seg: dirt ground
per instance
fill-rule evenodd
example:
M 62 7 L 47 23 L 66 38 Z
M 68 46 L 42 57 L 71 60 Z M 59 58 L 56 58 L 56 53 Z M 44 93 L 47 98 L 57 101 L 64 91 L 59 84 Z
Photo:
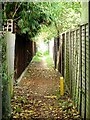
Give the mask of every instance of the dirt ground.
M 60 73 L 52 68 L 48 68 L 46 63 L 44 59 L 40 62 L 32 61 L 28 67 L 27 71 L 26 72 L 17 86 L 14 86 L 14 96 L 12 99 L 12 119 L 21 120 L 75 120 L 73 119 L 78 120 L 80 119 L 79 113 L 78 113 L 73 105 L 73 103 L 70 98 L 67 92 L 64 93 L 66 94 L 62 97 L 60 97 L 60 91 L 59 93 L 60 86 L 59 88 L 60 80 Z

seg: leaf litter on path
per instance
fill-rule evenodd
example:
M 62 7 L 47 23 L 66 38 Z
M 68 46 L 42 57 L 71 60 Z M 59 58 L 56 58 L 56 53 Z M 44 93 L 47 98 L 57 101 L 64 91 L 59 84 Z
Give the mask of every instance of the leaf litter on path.
M 19 84 L 20 85 L 14 86 L 14 97 L 13 97 L 11 102 L 12 104 L 12 119 L 21 120 L 35 120 L 33 119 L 42 120 L 63 120 L 80 120 L 80 116 L 78 112 L 76 110 L 73 104 L 73 103 L 68 95 L 65 95 L 62 99 L 56 95 L 59 90 L 59 83 L 60 73 L 59 73 L 53 69 L 50 68 L 50 70 L 47 66 L 43 66 L 43 65 L 42 61 L 41 63 L 35 62 L 34 61 L 29 65 L 28 69 Z

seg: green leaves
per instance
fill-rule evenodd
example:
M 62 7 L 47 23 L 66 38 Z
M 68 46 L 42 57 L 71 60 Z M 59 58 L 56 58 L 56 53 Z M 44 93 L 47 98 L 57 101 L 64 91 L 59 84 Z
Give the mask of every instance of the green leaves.
M 5 9 L 6 15 L 8 19 L 15 19 L 19 17 L 21 18 L 19 19 L 17 19 L 16 23 L 20 30 L 20 33 L 28 33 L 30 37 L 34 37 L 38 32 L 42 25 L 42 24 L 46 24 L 47 26 L 51 23 L 50 22 L 49 14 L 43 10 L 43 7 L 39 6 L 42 4 L 40 3 L 29 2 L 25 2 L 19 3 L 21 2 L 15 3 L 17 2 L 12 3 L 8 3 L 10 2 L 6 3 Z
M 34 38 L 36 35 L 39 36 L 39 33 L 43 32 L 47 32 L 48 33 L 45 39 L 50 39 L 55 36 L 59 33 L 66 31 L 68 29 L 73 28 L 79 24 L 80 24 L 80 20 L 81 6 L 80 2 L 34 2 L 24 2 L 20 3 L 20 2 L 9 3 L 10 2 L 6 3 L 5 10 L 7 18 L 11 19 L 16 19 L 17 27 L 18 25 L 19 29 L 20 33 L 28 33 L 29 37 Z M 14 18 L 13 17 L 14 15 Z M 18 18 L 20 19 L 17 19 Z
M 47 2 L 45 3 L 39 3 L 41 4 L 41 8 L 43 8 L 43 11 L 47 14 L 47 18 L 49 15 L 49 18 L 51 21 L 50 20 L 51 24 L 49 26 L 43 25 L 40 30 L 40 33 L 36 36 L 40 36 L 44 33 L 48 33 L 47 34 L 46 38 L 43 38 L 47 40 L 47 41 L 53 39 L 51 38 L 58 35 L 58 33 L 61 33 L 67 30 L 68 29 L 70 29 L 76 27 L 79 23 L 80 25 L 80 18 L 81 6 L 79 2 Z

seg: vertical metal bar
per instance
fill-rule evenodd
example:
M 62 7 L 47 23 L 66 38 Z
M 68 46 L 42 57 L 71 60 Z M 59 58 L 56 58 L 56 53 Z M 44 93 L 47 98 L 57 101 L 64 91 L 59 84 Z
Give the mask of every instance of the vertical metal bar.
M 86 119 L 86 96 L 87 98 L 86 91 L 86 86 L 87 88 L 86 84 L 87 80 L 86 82 L 86 24 L 85 26 L 85 106 L 84 111 L 85 109 L 84 114 L 84 120 Z
M 64 67 L 64 58 L 65 50 L 64 52 L 65 48 L 64 50 L 65 46 L 65 35 L 64 33 L 63 38 L 64 45 L 63 48 L 64 53 L 63 56 L 63 69 Z M 64 75 L 64 69 L 63 71 L 63 77 Z
M 73 32 L 74 36 L 74 44 L 73 48 L 74 52 L 74 56 L 73 61 L 74 59 L 73 64 L 74 62 L 73 66 L 74 64 L 74 74 L 73 72 L 74 76 L 74 98 L 73 96 L 74 100 L 74 106 L 75 104 L 75 89 L 76 85 L 75 82 L 76 84 L 75 73 L 76 72 L 75 69 L 76 68 L 75 59 L 75 39 L 76 41 L 75 36 L 75 31 Z
M 62 43 L 63 41 L 62 50 L 62 61 L 63 59 L 62 64 L 62 74 L 64 77 L 64 52 L 65 40 L 65 34 L 62 34 Z
M 80 26 L 80 55 L 81 60 L 80 63 L 81 61 L 80 65 L 81 67 L 80 74 L 80 81 L 81 79 L 80 83 L 81 81 L 80 86 L 80 90 L 81 88 L 80 93 L 80 114 L 81 116 L 82 108 L 82 26 Z
M 88 26 L 89 30 L 89 40 L 88 38 L 89 42 L 89 79 L 88 77 L 89 81 L 89 85 L 88 83 L 89 92 L 90 91 L 90 13 L 89 16 L 89 28 Z M 89 93 L 88 96 L 89 94 L 89 100 L 88 109 L 88 113 L 90 110 L 90 92 Z M 90 2 L 89 0 L 88 6 L 89 10 L 89 14 L 90 12 Z M 90 120 L 90 113 L 88 117 Z
M 72 87 L 73 85 L 72 90 L 72 97 L 74 100 L 73 96 L 74 98 L 74 31 L 72 31 Z
M 71 73 L 71 62 L 72 64 L 71 57 L 71 32 L 69 32 L 69 72 L 70 84 L 70 94 L 72 94 L 72 86 Z
M 66 31 L 65 34 L 65 41 L 64 54 L 64 76 L 66 82 Z
M 77 30 L 77 71 L 78 69 L 77 76 L 77 90 L 78 88 L 77 93 L 77 110 L 78 112 L 78 108 L 79 96 L 79 44 L 78 31 L 80 30 Z
M 78 109 L 78 49 L 79 51 L 78 46 L 78 28 L 76 31 L 76 52 L 77 56 L 76 61 L 77 59 L 76 63 L 77 63 L 76 76 L 77 83 L 76 94 L 76 98 L 77 102 L 76 100 L 77 111 Z
M 54 70 L 55 68 L 55 37 L 54 39 L 54 43 L 53 54 L 54 66 Z
M 74 98 L 75 104 L 76 106 L 76 96 L 77 84 L 77 65 L 78 67 L 77 60 L 77 30 L 75 30 L 75 56 L 74 54 L 75 58 L 75 93 Z
M 70 32 L 71 42 L 70 40 L 71 44 L 71 56 L 70 54 L 71 58 L 71 61 L 70 59 L 71 63 L 71 67 L 70 68 L 71 70 L 70 73 L 71 71 L 70 75 L 71 79 L 70 77 L 71 81 L 71 97 L 72 95 L 72 67 L 73 63 L 72 65 L 73 58 L 72 60 L 73 52 L 73 32 Z
M 55 70 L 57 66 L 57 53 L 56 44 L 57 46 L 56 42 L 56 38 L 54 38 L 54 60 Z
M 60 35 L 60 38 L 59 41 L 60 39 L 59 46 L 58 56 L 59 54 L 58 59 L 59 59 L 58 62 L 58 70 L 61 74 L 61 61 L 60 56 L 61 58 L 61 52 L 60 54 L 61 50 L 60 52 L 61 48 L 61 36 L 63 35 Z
M 2 62 L 1 64 L 2 58 L 2 46 L 1 41 L 3 40 L 0 40 L 0 116 L 0 120 L 2 119 Z M 2 26 L 2 3 L 0 3 L 0 18 L 1 16 L 0 21 L 0 31 L 1 31 L 0 35 L 0 39 L 1 39 L 2 35 L 2 29 L 3 31 Z
M 62 37 L 61 40 L 61 75 L 62 73 L 62 43 L 63 45 L 62 41 Z
M 70 38 L 69 33 L 68 31 L 68 78 L 69 86 L 68 84 L 69 90 L 70 92 L 70 77 L 69 70 L 70 72 L 69 65 L 70 67 L 69 59 L 70 61 L 69 52 L 70 42 Z
M 77 108 L 79 112 L 80 108 L 79 110 L 80 105 L 79 107 L 80 103 L 79 105 L 80 97 L 79 99 L 80 91 L 79 93 L 80 89 L 79 85 L 80 79 L 80 67 L 81 69 L 80 62 L 80 29 L 79 27 L 78 38 L 79 36 L 78 43 L 78 47 L 79 45 L 78 52 L 78 104 L 77 102 L 78 108 Z

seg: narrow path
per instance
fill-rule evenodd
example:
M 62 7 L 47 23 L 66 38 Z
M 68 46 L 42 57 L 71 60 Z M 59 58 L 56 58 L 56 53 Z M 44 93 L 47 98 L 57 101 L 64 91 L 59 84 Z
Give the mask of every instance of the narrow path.
M 65 120 L 71 120 L 75 119 L 79 120 L 80 118 L 76 110 L 73 106 L 72 102 L 69 97 L 70 96 L 66 95 L 61 100 L 59 96 L 58 98 L 59 92 L 59 83 L 60 73 L 56 71 L 52 68 L 48 68 L 47 63 L 44 61 L 46 60 L 41 60 L 40 62 L 32 61 L 28 67 L 28 68 L 25 74 L 19 84 L 19 85 L 14 87 L 14 96 L 12 100 L 12 107 L 13 111 L 12 114 L 13 118 L 11 119 L 22 120 L 58 120 L 56 119 L 60 120 L 64 119 Z
M 21 81 L 20 84 L 20 86 L 23 86 L 24 91 L 28 92 L 25 90 L 28 88 L 30 96 L 31 95 L 43 96 L 50 95 L 48 96 L 55 95 L 58 90 L 59 92 L 59 81 L 60 73 L 56 72 L 53 68 L 51 69 L 49 69 L 46 65 L 44 61 L 40 61 L 42 62 L 32 62 L 29 67 L 25 75 Z

